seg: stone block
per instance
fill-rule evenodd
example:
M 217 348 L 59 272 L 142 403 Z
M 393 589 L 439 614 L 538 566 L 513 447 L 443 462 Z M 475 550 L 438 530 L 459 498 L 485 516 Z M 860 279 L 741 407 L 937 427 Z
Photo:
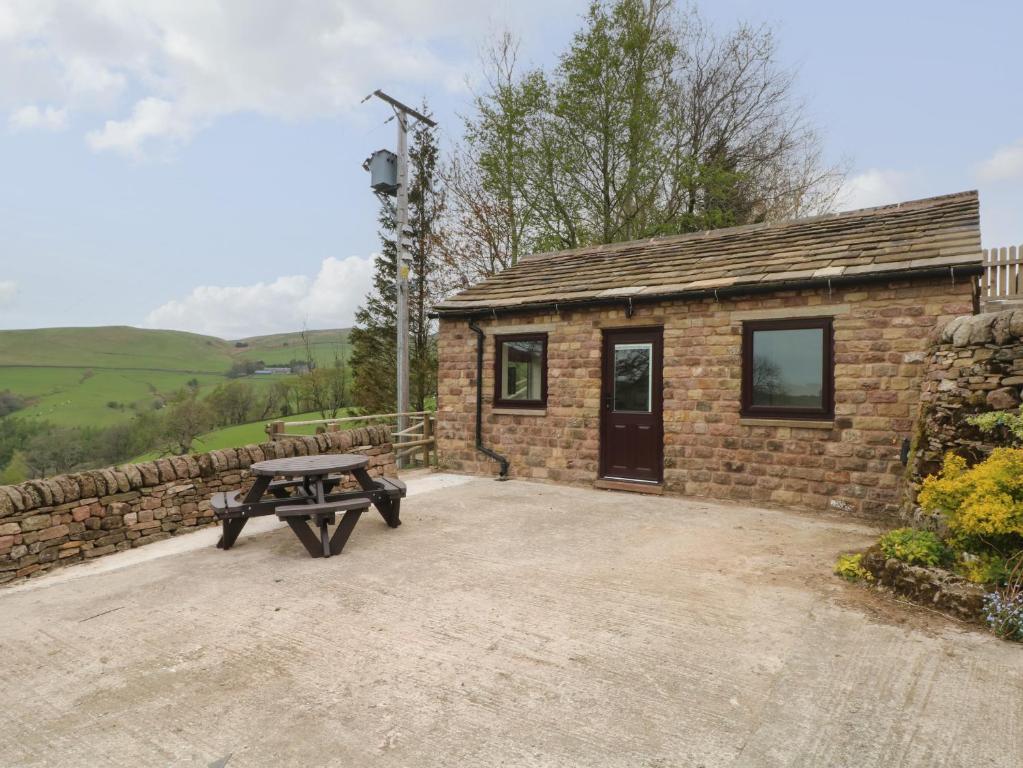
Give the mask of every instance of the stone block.
M 35 531 L 50 527 L 52 517 L 49 513 L 33 515 L 25 518 L 21 521 L 21 531 Z
M 37 539 L 39 541 L 47 541 L 68 535 L 70 531 L 67 525 L 61 525 L 53 526 L 39 531 Z
M 987 405 L 994 410 L 1008 410 L 1016 408 L 1020 403 L 1018 388 L 1010 387 L 1002 387 L 988 392 L 987 397 Z

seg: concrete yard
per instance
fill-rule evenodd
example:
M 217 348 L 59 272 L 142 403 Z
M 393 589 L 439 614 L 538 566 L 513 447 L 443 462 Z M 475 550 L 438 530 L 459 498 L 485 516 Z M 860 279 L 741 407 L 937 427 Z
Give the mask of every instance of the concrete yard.
M 412 481 L 397 531 L 366 514 L 340 558 L 312 560 L 287 528 L 244 533 L 231 552 L 213 549 L 214 531 L 204 531 L 76 567 L 0 592 L 0 764 L 12 766 L 574 766 L 1012 766 L 1023 766 L 1023 647 L 842 582 L 829 573 L 836 554 L 869 543 L 870 527 L 803 513 L 535 484 L 432 476 Z

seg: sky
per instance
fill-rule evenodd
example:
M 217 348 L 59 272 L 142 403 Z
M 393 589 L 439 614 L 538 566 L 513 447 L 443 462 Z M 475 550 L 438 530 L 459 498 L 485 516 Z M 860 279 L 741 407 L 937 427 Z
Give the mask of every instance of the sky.
M 551 65 L 579 26 L 586 3 L 575 0 L 380 0 L 0 0 L 0 328 L 113 325 L 172 328 L 232 338 L 290 330 L 347 326 L 370 285 L 373 253 L 379 248 L 375 202 L 360 164 L 372 151 L 396 144 L 387 106 L 361 98 L 377 87 L 412 104 L 427 100 L 439 123 L 444 147 L 456 141 L 471 102 L 480 48 L 503 28 L 519 35 L 526 64 Z M 719 31 L 741 21 L 770 24 L 780 40 L 782 64 L 797 71 L 796 90 L 823 135 L 827 158 L 850 169 L 840 208 L 849 209 L 979 188 L 984 247 L 1023 243 L 1023 68 L 1018 44 L 1023 2 L 839 2 L 716 0 L 699 8 Z

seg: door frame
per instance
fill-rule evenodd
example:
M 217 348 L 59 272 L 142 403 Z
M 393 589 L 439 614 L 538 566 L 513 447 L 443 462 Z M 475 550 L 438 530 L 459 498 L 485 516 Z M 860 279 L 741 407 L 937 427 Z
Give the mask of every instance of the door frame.
M 659 485 L 663 483 L 664 469 L 664 417 L 663 400 L 664 394 L 663 371 L 664 365 L 663 356 L 663 325 L 652 325 L 648 326 L 628 326 L 601 328 L 600 391 L 599 409 L 600 413 L 598 443 L 598 479 L 603 479 L 647 485 Z M 607 424 L 610 412 L 605 406 L 606 398 L 613 393 L 607 391 L 608 377 L 606 373 L 609 338 L 618 335 L 625 337 L 630 334 L 644 337 L 633 340 L 623 339 L 623 343 L 653 343 L 653 350 L 651 390 L 651 414 L 656 422 L 657 476 L 656 481 L 613 477 L 608 477 L 605 466 L 606 460 L 605 448 Z

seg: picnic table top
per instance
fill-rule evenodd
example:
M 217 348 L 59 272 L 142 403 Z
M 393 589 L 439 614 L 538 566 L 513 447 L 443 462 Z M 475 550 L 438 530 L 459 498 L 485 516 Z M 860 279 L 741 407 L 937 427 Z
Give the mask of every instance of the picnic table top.
M 254 475 L 283 476 L 309 476 L 322 475 L 334 472 L 344 472 L 365 468 L 368 464 L 368 458 L 362 455 L 352 454 L 325 454 L 321 455 L 299 456 L 289 458 L 273 459 L 255 463 L 251 465 L 250 470 Z

